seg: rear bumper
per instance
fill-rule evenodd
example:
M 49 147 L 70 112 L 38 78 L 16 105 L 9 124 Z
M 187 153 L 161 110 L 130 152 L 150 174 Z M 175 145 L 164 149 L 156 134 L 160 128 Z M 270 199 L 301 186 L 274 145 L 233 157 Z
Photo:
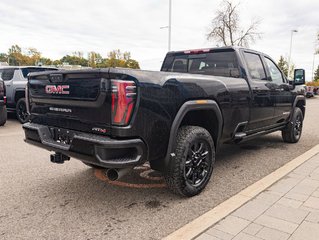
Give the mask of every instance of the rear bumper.
M 22 126 L 25 132 L 25 142 L 52 151 L 61 153 L 67 155 L 67 156 L 76 158 L 84 162 L 107 168 L 123 168 L 132 167 L 143 164 L 146 160 L 147 152 L 145 143 L 140 139 L 134 139 L 118 140 L 103 136 L 62 129 L 72 135 L 72 141 L 68 144 L 55 141 L 53 135 L 52 128 L 47 126 L 31 123 L 27 123 Z

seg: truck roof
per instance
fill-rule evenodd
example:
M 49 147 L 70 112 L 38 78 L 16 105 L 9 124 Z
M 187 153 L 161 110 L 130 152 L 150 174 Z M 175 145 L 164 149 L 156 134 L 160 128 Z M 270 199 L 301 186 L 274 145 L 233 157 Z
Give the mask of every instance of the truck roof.
M 186 53 L 184 54 L 194 53 L 203 52 L 203 53 L 212 51 L 217 50 L 232 50 L 236 51 L 241 49 L 243 50 L 247 50 L 252 52 L 261 53 L 261 52 L 251 49 L 238 46 L 224 46 L 226 47 L 222 47 L 206 48 L 192 49 L 176 51 L 171 51 L 167 53 L 169 55 L 179 53 Z

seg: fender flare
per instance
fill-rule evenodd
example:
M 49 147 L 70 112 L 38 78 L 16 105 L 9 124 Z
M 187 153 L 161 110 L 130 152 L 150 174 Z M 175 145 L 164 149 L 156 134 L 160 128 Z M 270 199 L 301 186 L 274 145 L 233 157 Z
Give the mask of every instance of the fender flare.
M 303 105 L 306 106 L 306 100 L 305 96 L 301 95 L 300 95 L 296 96 L 296 97 L 293 104 L 291 116 L 290 115 L 289 121 L 291 121 L 293 116 L 294 111 L 297 106 L 297 104 L 300 100 L 301 101 L 305 104 Z
M 183 119 L 188 112 L 196 110 L 211 110 L 215 113 L 218 120 L 219 126 L 217 137 L 217 141 L 215 143 L 215 147 L 217 146 L 222 133 L 223 119 L 221 111 L 218 105 L 215 101 L 211 100 L 207 100 L 206 99 L 202 100 L 194 100 L 185 102 L 181 107 L 177 113 L 172 124 L 169 137 L 169 141 L 166 154 L 165 161 L 165 168 L 166 170 L 169 165 L 170 159 L 175 157 L 175 153 L 173 151 L 175 148 L 177 134 L 179 127 L 182 122 Z

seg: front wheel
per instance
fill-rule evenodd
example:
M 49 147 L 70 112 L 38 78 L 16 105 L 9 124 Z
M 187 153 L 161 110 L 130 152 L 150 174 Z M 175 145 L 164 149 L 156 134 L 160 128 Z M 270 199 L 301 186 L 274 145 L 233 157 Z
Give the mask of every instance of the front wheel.
M 175 158 L 171 159 L 169 166 L 164 175 L 165 180 L 170 190 L 180 195 L 190 197 L 199 194 L 205 187 L 209 181 L 213 170 L 213 165 L 215 161 L 215 149 L 213 140 L 209 132 L 204 128 L 196 126 L 183 126 L 178 130 L 175 154 Z
M 21 124 L 25 123 L 29 121 L 29 114 L 27 113 L 26 104 L 25 98 L 20 98 L 22 99 L 19 99 L 16 105 L 16 114 L 17 118 Z
M 282 131 L 282 137 L 284 141 L 284 142 L 291 143 L 297 143 L 299 140 L 301 136 L 303 124 L 303 114 L 300 108 L 296 107 L 293 113 L 293 117 L 292 117 L 291 121 L 289 121 L 287 125 Z

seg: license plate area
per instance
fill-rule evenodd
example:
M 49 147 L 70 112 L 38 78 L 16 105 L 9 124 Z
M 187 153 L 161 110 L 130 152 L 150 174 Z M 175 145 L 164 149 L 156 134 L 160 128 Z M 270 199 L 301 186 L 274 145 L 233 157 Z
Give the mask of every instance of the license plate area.
M 51 128 L 50 130 L 53 137 L 53 140 L 58 143 L 66 145 L 70 145 L 71 144 L 75 134 L 74 132 L 68 130 L 57 128 Z

